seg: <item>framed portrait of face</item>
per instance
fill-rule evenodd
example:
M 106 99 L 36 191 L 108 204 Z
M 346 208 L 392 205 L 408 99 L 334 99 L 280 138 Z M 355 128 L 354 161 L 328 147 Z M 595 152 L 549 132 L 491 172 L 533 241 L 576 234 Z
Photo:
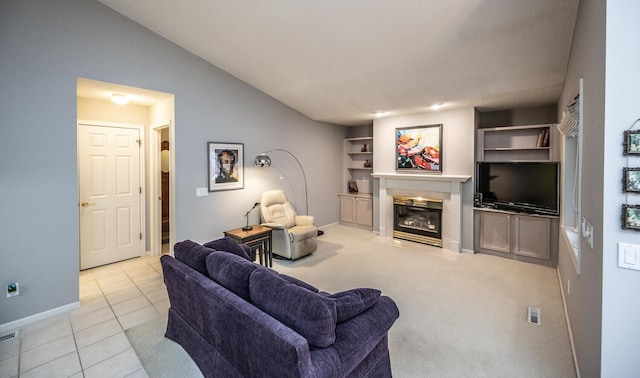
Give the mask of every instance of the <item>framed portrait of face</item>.
M 208 160 L 208 188 L 209 192 L 224 190 L 244 189 L 244 145 L 241 143 L 231 143 L 207 142 Z

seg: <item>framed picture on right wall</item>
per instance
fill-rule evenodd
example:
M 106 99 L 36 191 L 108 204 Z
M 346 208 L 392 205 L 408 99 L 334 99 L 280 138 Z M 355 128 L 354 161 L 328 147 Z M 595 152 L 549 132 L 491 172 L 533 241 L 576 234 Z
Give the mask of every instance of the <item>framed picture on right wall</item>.
M 630 205 L 624 204 L 626 205 L 622 205 L 622 229 L 628 229 L 640 231 L 640 205 Z

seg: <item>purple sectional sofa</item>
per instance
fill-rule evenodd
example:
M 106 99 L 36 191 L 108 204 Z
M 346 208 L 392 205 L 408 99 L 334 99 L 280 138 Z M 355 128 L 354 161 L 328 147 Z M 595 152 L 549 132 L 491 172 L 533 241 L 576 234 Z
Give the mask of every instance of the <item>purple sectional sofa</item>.
M 400 313 L 392 298 L 384 296 L 376 289 L 356 289 L 334 294 L 320 292 L 314 287 L 294 278 L 249 261 L 246 246 L 239 246 L 227 238 L 201 245 L 188 240 L 174 245 L 175 257 L 163 256 L 161 260 L 170 303 L 166 337 L 180 344 L 193 359 L 206 377 L 392 377 L 387 334 Z

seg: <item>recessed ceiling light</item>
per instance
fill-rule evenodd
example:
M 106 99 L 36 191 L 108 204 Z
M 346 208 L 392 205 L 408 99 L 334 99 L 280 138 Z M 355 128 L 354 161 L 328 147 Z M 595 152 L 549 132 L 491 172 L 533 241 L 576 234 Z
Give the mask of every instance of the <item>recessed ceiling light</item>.
M 379 118 L 387 115 L 391 113 L 387 111 L 380 111 L 382 112 L 377 112 L 373 114 L 375 117 Z
M 428 105 L 427 108 L 429 108 L 431 110 L 438 110 L 444 107 L 445 105 L 445 103 L 433 103 L 435 104 Z
M 119 105 L 124 105 L 128 104 L 130 100 L 128 96 L 124 94 L 118 93 L 113 93 L 111 97 L 111 101 Z

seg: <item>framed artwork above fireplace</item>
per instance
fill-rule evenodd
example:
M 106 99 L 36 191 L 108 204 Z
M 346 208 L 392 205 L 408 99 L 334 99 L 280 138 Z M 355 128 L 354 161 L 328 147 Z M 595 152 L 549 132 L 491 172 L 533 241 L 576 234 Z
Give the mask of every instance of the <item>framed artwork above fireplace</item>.
M 400 128 L 396 128 L 396 171 L 412 171 L 430 173 L 442 173 L 442 123 L 435 125 L 426 125 Z

